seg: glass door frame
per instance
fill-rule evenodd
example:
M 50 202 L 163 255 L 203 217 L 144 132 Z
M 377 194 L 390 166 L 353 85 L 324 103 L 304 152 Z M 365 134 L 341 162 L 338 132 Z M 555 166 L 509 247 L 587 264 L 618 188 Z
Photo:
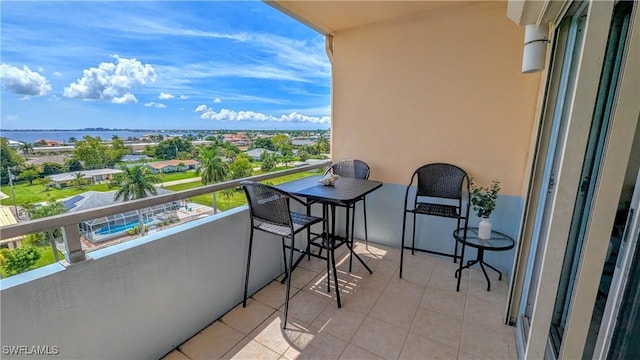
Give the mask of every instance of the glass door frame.
M 556 189 L 550 200 L 550 221 L 541 232 L 545 240 L 541 264 L 536 281 L 539 285 L 535 290 L 534 305 L 529 325 L 524 338 L 521 355 L 526 358 L 543 358 L 546 354 L 550 326 L 567 239 L 580 180 L 583 160 L 602 68 L 602 60 L 608 38 L 614 3 L 608 2 L 590 1 L 588 11 L 584 44 L 581 51 L 575 92 L 572 98 L 566 100 L 570 109 L 565 143 L 558 155 L 560 163 L 555 184 Z M 621 142 L 623 135 L 632 136 L 634 132 L 629 130 L 630 126 L 626 118 L 626 122 L 613 120 L 610 139 L 616 139 L 608 142 L 605 157 L 602 164 L 601 178 L 598 182 L 581 261 L 581 265 L 576 278 L 570 313 L 559 354 L 551 354 L 566 358 L 579 358 L 582 354 L 608 243 L 598 239 L 609 238 L 618 199 L 606 199 L 623 182 L 626 160 L 621 167 L 622 159 L 629 156 L 631 140 Z M 522 240 L 531 244 L 532 227 L 538 215 L 536 202 L 531 202 L 528 206 L 524 221 L 525 227 Z M 533 176 L 530 194 L 542 189 L 543 177 Z M 517 302 L 528 301 L 521 295 L 527 291 L 519 288 L 520 294 L 514 294 Z M 615 109 L 627 110 L 624 106 L 636 109 L 638 104 L 621 106 L 621 97 Z M 539 156 L 535 164 L 544 166 L 545 156 Z M 549 112 L 545 112 L 541 123 L 549 123 Z M 531 271 L 528 265 L 519 269 L 520 272 Z M 630 96 L 639 93 L 627 90 L 625 95 Z M 539 148 L 537 154 L 545 153 L 549 149 Z M 623 170 L 615 169 L 616 161 Z M 637 122 L 637 112 L 632 120 Z M 553 25 L 557 27 L 562 19 Z M 522 308 L 512 304 L 512 308 Z M 630 74 L 624 74 L 628 80 Z M 626 66 L 625 71 L 631 70 Z

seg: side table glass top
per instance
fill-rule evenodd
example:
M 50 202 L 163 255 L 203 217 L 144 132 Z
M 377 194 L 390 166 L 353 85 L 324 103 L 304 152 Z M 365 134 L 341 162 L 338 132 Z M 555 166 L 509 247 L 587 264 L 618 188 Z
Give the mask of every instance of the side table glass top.
M 488 239 L 482 239 L 478 238 L 478 227 L 469 227 L 467 230 L 465 244 L 473 247 L 496 251 L 512 249 L 515 243 L 512 238 L 500 232 L 491 230 L 491 237 Z M 453 235 L 455 239 L 462 243 L 464 238 L 464 228 L 454 230 Z

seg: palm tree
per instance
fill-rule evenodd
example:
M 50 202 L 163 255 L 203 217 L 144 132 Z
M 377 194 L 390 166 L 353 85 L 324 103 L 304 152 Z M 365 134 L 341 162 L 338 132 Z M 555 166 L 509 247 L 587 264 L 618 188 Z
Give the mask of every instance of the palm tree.
M 229 171 L 227 164 L 216 154 L 216 150 L 211 148 L 201 150 L 199 157 L 201 164 L 196 171 L 201 177 L 201 182 L 205 185 L 223 181 L 228 177 Z M 214 213 L 217 213 L 216 193 L 213 191 L 213 203 Z
M 75 177 L 73 181 L 75 185 L 79 188 L 83 187 L 82 186 L 82 181 L 85 175 L 85 174 L 80 172 L 76 172 L 75 174 L 74 172 L 74 177 Z
M 145 165 L 138 165 L 130 168 L 126 167 L 122 167 L 123 172 L 120 185 L 121 187 L 116 193 L 114 197 L 115 201 L 122 199 L 125 201 L 135 199 L 139 199 L 147 197 L 149 194 L 156 195 L 157 191 L 154 185 L 155 182 L 159 181 L 158 175 L 153 174 Z M 144 235 L 145 231 L 142 211 L 138 210 L 138 227 L 140 230 L 140 235 Z
M 20 150 L 26 155 L 31 154 L 33 151 L 33 145 L 25 142 L 20 145 Z
M 149 194 L 156 195 L 157 191 L 154 185 L 155 182 L 159 181 L 158 175 L 153 174 L 146 166 L 138 165 L 130 168 L 126 167 L 121 168 L 124 172 L 120 185 L 121 188 L 116 192 L 114 199 L 118 200 L 122 199 L 126 201 L 128 200 L 146 198 Z

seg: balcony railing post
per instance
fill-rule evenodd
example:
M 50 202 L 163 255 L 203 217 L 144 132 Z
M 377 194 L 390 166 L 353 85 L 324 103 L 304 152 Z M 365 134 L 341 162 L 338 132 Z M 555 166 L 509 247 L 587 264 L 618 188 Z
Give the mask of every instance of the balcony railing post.
M 68 225 L 61 228 L 66 251 L 65 252 L 66 263 L 69 265 L 73 265 L 84 261 L 87 259 L 86 255 L 82 248 L 79 229 L 77 224 L 75 225 Z

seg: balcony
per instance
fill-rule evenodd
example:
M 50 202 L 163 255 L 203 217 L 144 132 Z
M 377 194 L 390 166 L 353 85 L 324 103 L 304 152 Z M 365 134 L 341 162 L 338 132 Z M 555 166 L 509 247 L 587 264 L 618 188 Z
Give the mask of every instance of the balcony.
M 315 258 L 302 262 L 292 278 L 292 290 L 287 330 L 282 330 L 284 294 L 284 286 L 277 279 L 255 293 L 245 309 L 240 304 L 171 352 L 164 359 L 234 358 L 241 359 L 274 358 L 363 359 L 417 359 L 426 357 L 436 359 L 516 359 L 514 328 L 502 324 L 508 287 L 505 281 L 499 282 L 494 278 L 492 291 L 487 293 L 485 280 L 479 269 L 464 273 L 460 292 L 456 292 L 453 273 L 457 267 L 449 260 L 421 254 L 409 256 L 404 269 L 404 279 L 398 279 L 399 249 L 370 243 L 367 251 L 363 242 L 357 242 L 355 249 L 374 271 L 372 275 L 356 264 L 352 273 L 348 272 L 348 253 L 342 251 L 338 261 L 340 285 L 343 307 L 338 310 L 333 293 L 326 293 L 326 270 L 324 261 Z
M 325 263 L 320 260 L 304 261 L 294 273 L 289 330 L 282 330 L 280 320 L 284 286 L 275 280 L 283 273 L 279 240 L 264 234 L 256 234 L 251 280 L 249 291 L 254 294 L 246 310 L 240 306 L 249 233 L 249 217 L 245 206 L 199 219 L 115 245 L 90 252 L 85 260 L 73 231 L 78 223 L 92 217 L 107 215 L 185 198 L 199 193 L 237 186 L 234 181 L 72 214 L 42 219 L 3 228 L 2 239 L 54 227 L 64 228 L 67 260 L 1 280 L 2 346 L 38 346 L 58 349 L 60 358 L 158 358 L 275 357 L 412 358 L 425 353 L 444 358 L 515 358 L 514 328 L 503 325 L 508 281 L 499 282 L 492 273 L 492 291 L 487 293 L 483 276 L 475 270 L 464 272 L 461 291 L 456 293 L 453 273 L 456 267 L 451 261 L 423 255 L 406 256 L 404 279 L 398 279 L 400 223 L 390 214 L 397 213 L 401 219 L 401 198 L 392 197 L 397 189 L 390 183 L 367 197 L 370 241 L 368 251 L 360 241 L 355 248 L 375 271 L 370 276 L 355 264 L 351 274 L 345 270 L 346 248 L 340 254 L 340 285 L 344 306 L 338 310 L 331 293 L 326 293 Z M 417 229 L 420 241 L 436 242 L 433 237 L 443 236 L 446 246 L 451 246 L 451 224 L 443 224 L 440 231 Z M 324 166 L 320 164 L 253 178 L 259 180 Z M 7 357 L 20 355 L 3 348 Z M 502 271 L 509 267 L 497 262 Z M 356 219 L 358 232 L 362 222 Z

